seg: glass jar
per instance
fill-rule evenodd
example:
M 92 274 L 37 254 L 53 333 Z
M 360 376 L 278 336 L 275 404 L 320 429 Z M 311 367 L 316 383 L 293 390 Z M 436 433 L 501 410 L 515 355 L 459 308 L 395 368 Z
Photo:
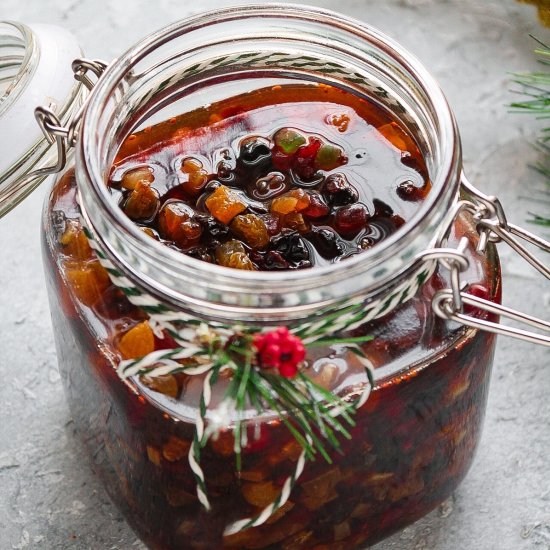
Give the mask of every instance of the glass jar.
M 150 35 L 107 68 L 93 89 L 81 119 L 75 159 L 54 184 L 43 211 L 44 259 L 60 370 L 75 421 L 109 493 L 143 540 L 153 548 L 358 548 L 381 539 L 426 514 L 450 495 L 469 469 L 480 436 L 495 342 L 496 325 L 501 293 L 499 263 L 493 242 L 503 216 L 493 201 L 476 193 L 463 179 L 459 137 L 453 117 L 439 87 L 415 59 L 394 42 L 367 26 L 319 9 L 279 5 L 233 8 L 191 18 Z M 372 249 L 338 264 L 295 272 L 241 272 L 201 262 L 164 247 L 138 230 L 110 199 L 106 181 L 115 155 L 126 137 L 139 129 L 196 107 L 266 85 L 294 81 L 324 82 L 373 99 L 390 111 L 413 134 L 424 156 L 433 188 L 417 212 L 400 230 Z M 178 347 L 161 328 L 164 313 L 183 331 L 195 327 L 245 327 L 259 331 L 283 325 L 295 331 L 321 322 L 325 335 L 359 338 L 371 334 L 374 340 L 360 344 L 372 371 L 346 346 L 327 344 L 309 355 L 311 377 L 344 400 L 359 402 L 349 439 L 341 438 L 341 453 L 303 463 L 303 452 L 280 415 L 266 409 L 260 416 L 250 411 L 238 421 L 226 409 L 225 430 L 204 442 L 199 475 L 192 457 L 201 413 L 207 425 L 217 422 L 225 381 L 214 384 L 206 406 L 203 389 L 208 375 L 118 376 L 129 333 L 143 346 L 143 354 Z M 235 430 L 241 429 L 242 461 L 240 470 L 235 468 Z M 208 492 L 209 511 L 196 487 L 202 483 Z M 355 321 L 339 324 L 351 307 Z

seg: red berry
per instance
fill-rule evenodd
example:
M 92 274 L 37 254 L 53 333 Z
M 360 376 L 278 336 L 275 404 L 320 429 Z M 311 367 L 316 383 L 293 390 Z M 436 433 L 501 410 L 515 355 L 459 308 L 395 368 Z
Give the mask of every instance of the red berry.
M 344 207 L 339 209 L 336 214 L 335 221 L 335 227 L 338 232 L 348 235 L 356 234 L 360 231 L 365 228 L 368 222 L 369 216 L 368 212 L 365 206 L 361 204 L 356 204 Z

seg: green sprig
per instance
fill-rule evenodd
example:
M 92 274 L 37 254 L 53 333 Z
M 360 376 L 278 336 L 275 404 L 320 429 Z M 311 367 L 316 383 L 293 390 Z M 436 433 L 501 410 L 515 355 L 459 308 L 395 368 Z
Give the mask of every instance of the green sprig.
M 537 72 L 513 73 L 513 82 L 522 88 L 517 92 L 524 96 L 524 100 L 511 103 L 512 112 L 534 114 L 539 119 L 550 118 L 550 71 L 535 71 Z M 539 137 L 535 145 L 545 159 L 531 167 L 538 172 L 546 179 L 550 189 L 550 147 L 548 143 L 550 139 L 550 127 L 541 128 Z M 550 65 L 550 47 L 535 37 L 530 35 L 540 45 L 534 51 L 539 63 L 545 66 Z M 530 222 L 538 225 L 550 227 L 550 217 L 532 214 Z

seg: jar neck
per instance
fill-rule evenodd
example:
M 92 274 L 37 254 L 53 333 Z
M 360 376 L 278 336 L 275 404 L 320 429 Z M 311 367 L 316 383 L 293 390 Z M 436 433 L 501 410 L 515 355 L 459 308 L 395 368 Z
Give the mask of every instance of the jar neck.
M 417 60 L 390 39 L 371 28 L 324 10 L 284 5 L 236 7 L 191 18 L 149 36 L 108 68 L 93 92 L 84 116 L 77 151 L 77 178 L 83 211 L 101 246 L 116 265 L 141 286 L 175 306 L 225 320 L 256 320 L 299 319 L 347 299 L 366 300 L 389 291 L 401 279 L 418 270 L 416 255 L 430 245 L 459 189 L 460 146 L 455 123 L 441 90 Z M 223 88 L 211 84 L 225 79 L 246 83 L 250 91 L 261 76 L 272 78 L 283 75 L 285 79 L 307 80 L 335 85 L 374 100 L 391 110 L 415 137 L 425 157 L 433 189 L 415 216 L 393 235 L 366 252 L 330 266 L 290 272 L 251 272 L 228 269 L 193 259 L 158 243 L 137 229 L 111 199 L 107 185 L 109 170 L 120 144 L 132 131 L 167 117 L 174 104 L 181 113 L 193 109 L 196 101 L 208 102 L 209 94 L 223 94 Z

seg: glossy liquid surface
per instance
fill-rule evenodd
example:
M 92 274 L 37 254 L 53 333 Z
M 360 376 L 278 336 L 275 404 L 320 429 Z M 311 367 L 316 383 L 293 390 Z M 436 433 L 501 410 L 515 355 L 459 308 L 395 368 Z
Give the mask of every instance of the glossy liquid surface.
M 110 185 L 115 198 L 124 212 L 154 238 L 195 258 L 225 266 L 251 270 L 299 269 L 336 262 L 369 249 L 401 227 L 418 208 L 430 187 L 422 157 L 412 137 L 379 105 L 328 85 L 284 85 L 260 89 L 174 118 L 131 135 L 121 147 L 111 174 Z

